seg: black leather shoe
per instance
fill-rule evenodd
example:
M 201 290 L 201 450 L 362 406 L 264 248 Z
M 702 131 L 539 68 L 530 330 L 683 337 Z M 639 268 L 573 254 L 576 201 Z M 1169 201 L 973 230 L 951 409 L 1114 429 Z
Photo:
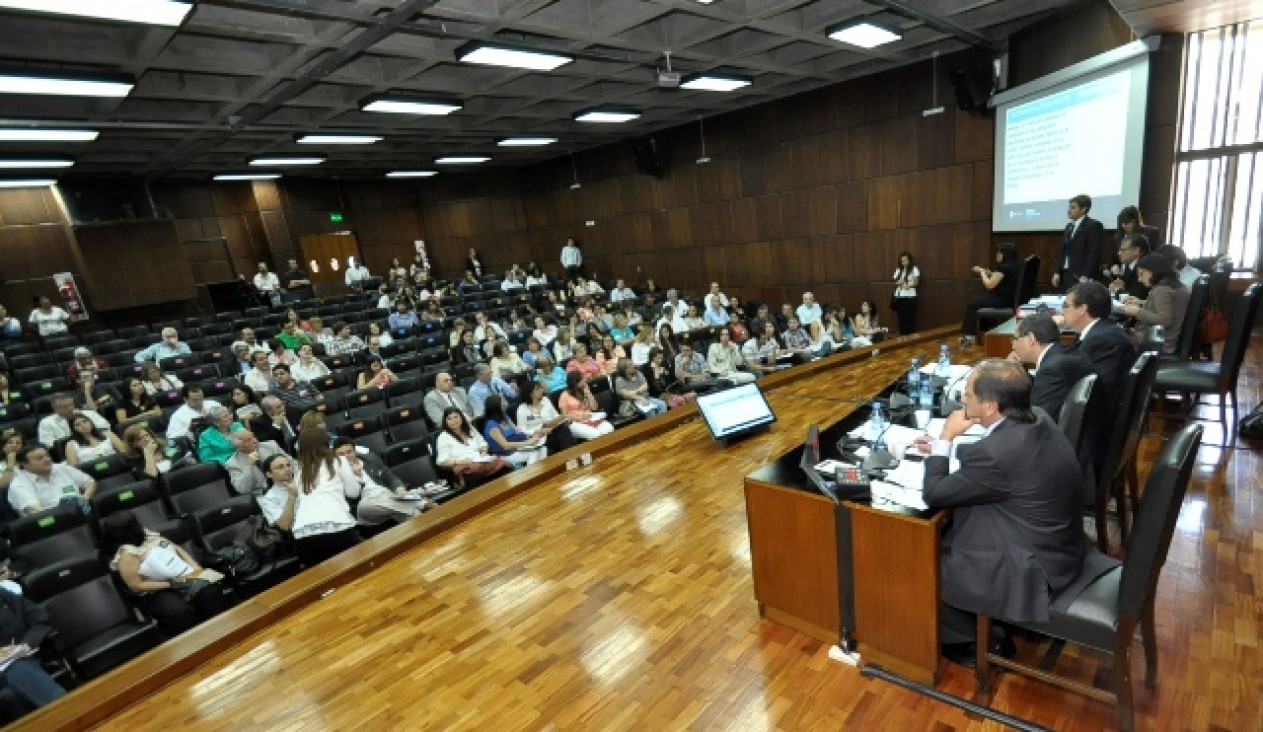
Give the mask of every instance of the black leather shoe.
M 949 661 L 960 666 L 967 668 L 974 668 L 976 664 L 976 643 L 968 642 L 962 643 L 947 643 L 942 645 L 942 655 Z
M 1016 646 L 1010 634 L 1006 631 L 1001 630 L 992 640 L 988 649 L 991 654 L 1000 656 L 1007 659 L 1013 659 L 1016 655 Z

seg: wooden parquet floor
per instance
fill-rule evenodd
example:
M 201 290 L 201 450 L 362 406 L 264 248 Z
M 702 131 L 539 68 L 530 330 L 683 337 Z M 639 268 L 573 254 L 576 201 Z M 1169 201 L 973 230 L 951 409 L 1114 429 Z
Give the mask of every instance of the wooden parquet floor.
M 759 618 L 753 597 L 742 476 L 799 442 L 809 422 L 828 423 L 854 408 L 855 401 L 906 367 L 906 354 L 882 357 L 777 389 L 768 396 L 780 420 L 771 432 L 722 450 L 696 420 L 549 481 L 445 533 L 265 630 L 98 727 L 107 730 L 719 730 L 961 730 L 1000 729 L 953 708 L 883 682 L 861 678 L 856 669 L 828 660 L 826 644 Z M 1210 422 L 1158 592 L 1159 682 L 1156 697 L 1136 682 L 1138 728 L 1168 730 L 1263 730 L 1263 664 L 1258 643 L 1263 608 L 1263 499 L 1260 495 L 1260 446 L 1220 449 L 1218 425 Z M 1116 715 L 1103 705 L 1005 673 L 990 705 L 1057 730 L 1115 729 Z M 1255 343 L 1239 391 L 1245 409 L 1258 402 L 1261 347 Z M 971 698 L 972 673 L 947 664 L 939 689 Z M 1098 668 L 1096 657 L 1064 654 L 1058 667 L 1091 677 Z M 1168 426 L 1156 419 L 1143 447 L 1142 477 Z

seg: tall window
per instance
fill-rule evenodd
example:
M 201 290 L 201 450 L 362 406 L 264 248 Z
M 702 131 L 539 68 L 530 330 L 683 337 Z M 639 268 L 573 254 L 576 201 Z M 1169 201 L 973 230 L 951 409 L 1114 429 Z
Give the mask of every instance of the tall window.
M 1181 245 L 1191 257 L 1227 254 L 1238 269 L 1258 270 L 1263 242 L 1263 45 L 1263 21 L 1256 21 L 1191 34 L 1188 40 L 1172 221 L 1171 242 Z

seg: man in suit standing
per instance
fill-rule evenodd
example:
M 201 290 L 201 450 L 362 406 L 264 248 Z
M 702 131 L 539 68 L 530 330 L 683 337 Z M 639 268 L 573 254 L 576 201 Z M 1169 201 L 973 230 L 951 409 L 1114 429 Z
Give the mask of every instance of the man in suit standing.
M 468 421 L 472 422 L 474 418 L 473 408 L 465 389 L 455 385 L 452 375 L 446 371 L 437 375 L 434 388 L 424 397 L 423 405 L 431 424 L 437 428 L 441 428 L 443 411 L 449 407 L 455 407 L 463 413 Z
M 239 495 L 261 495 L 269 488 L 261 467 L 272 455 L 283 454 L 283 450 L 273 441 L 260 442 L 250 430 L 239 430 L 231 433 L 229 440 L 236 451 L 223 463 L 228 472 L 232 487 Z
M 1021 320 L 1018 324 L 1010 358 L 1019 363 L 1034 363 L 1036 367 L 1031 397 L 1032 406 L 1041 408 L 1055 421 L 1059 421 L 1063 404 L 1069 392 L 1080 379 L 1094 373 L 1093 365 L 1084 355 L 1059 343 L 1060 329 L 1049 315 L 1032 315 Z
M 1019 622 L 1048 621 L 1053 596 L 1068 588 L 1083 587 L 1118 562 L 1092 550 L 1082 528 L 1079 492 L 1073 489 L 1081 479 L 1077 457 L 1057 426 L 1043 414 L 1037 417 L 1030 407 L 1031 381 L 1022 366 L 1006 359 L 987 359 L 978 364 L 970 375 L 961 400 L 964 408 L 949 415 L 939 439 L 919 437 L 913 445 L 930 456 L 925 460 L 924 499 L 931 508 L 954 507 L 951 524 L 942 537 L 940 623 L 945 657 L 964 666 L 972 665 L 977 613 Z M 976 423 L 987 430 L 981 440 L 954 449 L 961 466 L 949 474 L 952 441 Z M 1006 637 L 991 642 L 994 652 L 1012 656 L 1013 642 Z
M 1090 196 L 1080 194 L 1069 200 L 1067 214 L 1070 220 L 1064 231 L 1062 244 L 1052 279 L 1053 288 L 1065 289 L 1075 285 L 1082 278 L 1095 276 L 1101 261 L 1101 254 L 1104 238 L 1103 224 L 1088 216 L 1092 203 Z

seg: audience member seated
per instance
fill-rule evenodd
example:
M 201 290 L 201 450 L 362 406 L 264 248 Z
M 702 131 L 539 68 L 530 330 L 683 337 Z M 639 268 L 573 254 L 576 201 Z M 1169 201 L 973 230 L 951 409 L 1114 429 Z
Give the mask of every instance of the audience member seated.
M 83 370 L 78 375 L 74 397 L 77 408 L 95 411 L 109 421 L 115 416 L 115 409 L 121 398 L 112 386 L 100 385 L 97 380 L 97 373 L 92 370 Z
M 680 352 L 674 363 L 674 374 L 679 381 L 695 390 L 710 390 L 714 385 L 709 372 L 706 359 L 693 350 L 691 343 L 686 342 L 680 345 Z
M 67 369 L 67 379 L 74 384 L 80 371 L 98 371 L 96 370 L 107 368 L 107 364 L 103 360 L 95 358 L 90 349 L 81 346 L 76 348 L 73 355 L 74 359 Z
M 11 483 L 19 468 L 17 460 L 18 454 L 25 445 L 25 438 L 21 433 L 13 432 L 4 436 L 0 445 L 1 449 L 0 454 L 0 488 L 7 488 Z
M 989 308 L 1012 309 L 1017 292 L 1017 280 L 1021 266 L 1016 245 L 1008 242 L 997 245 L 995 256 L 996 266 L 994 270 L 980 266 L 974 266 L 971 271 L 977 274 L 986 291 L 980 296 L 971 300 L 967 305 L 962 326 L 962 346 L 970 346 L 976 342 L 977 330 L 977 314 L 979 310 Z M 861 324 L 862 313 L 855 316 L 854 322 L 856 333 L 871 338 L 871 334 Z
M 626 300 L 636 300 L 637 296 L 633 290 L 627 286 L 624 280 L 620 278 L 616 280 L 615 286 L 609 293 L 609 301 L 617 305 Z
M 577 342 L 574 347 L 574 355 L 566 367 L 566 371 L 580 373 L 585 380 L 602 374 L 602 368 L 600 363 L 589 355 L 587 346 L 581 342 Z
M 755 317 L 751 318 L 747 324 L 749 333 L 752 338 L 756 337 L 764 332 L 764 325 L 769 322 L 773 322 L 775 326 L 775 321 L 769 313 L 769 307 L 765 304 L 760 304 L 757 309 Z
M 1135 346 L 1122 328 L 1110 318 L 1112 300 L 1103 284 L 1092 282 L 1081 282 L 1070 288 L 1063 303 L 1061 319 L 1064 326 L 1078 333 L 1079 337 L 1076 349 L 1090 360 L 1098 377 L 1093 391 L 1117 397 L 1118 385 L 1134 363 L 1137 355 Z
M 561 364 L 571 359 L 574 355 L 574 350 L 577 343 L 570 328 L 566 327 L 559 328 L 558 334 L 552 345 L 553 359 L 557 364 Z
M 656 345 L 663 353 L 667 362 L 672 365 L 672 369 L 680 351 L 679 343 L 676 336 L 676 331 L 670 324 L 663 323 L 657 327 L 657 340 Z
M 230 347 L 232 357 L 221 366 L 221 373 L 227 377 L 241 378 L 254 367 L 251 360 L 252 346 L 240 340 L 232 343 Z
M 788 328 L 789 319 L 796 317 L 795 309 L 788 303 L 784 303 L 781 307 L 779 313 L 774 316 L 777 326 L 777 333 L 782 332 Z
M 539 358 L 547 355 L 539 342 L 533 335 L 526 340 L 525 348 L 520 357 L 524 364 L 530 369 L 534 369 L 538 362 Z
M 382 282 L 378 287 L 377 291 L 379 295 L 375 305 L 379 309 L 384 309 L 389 310 L 393 309 L 395 296 L 389 290 L 389 286 L 386 282 Z
M 745 363 L 740 350 L 732 339 L 731 332 L 728 327 L 722 327 L 719 332 L 719 340 L 709 346 L 706 362 L 708 371 L 713 375 L 727 381 L 735 383 L 747 383 L 755 380 L 756 376 L 750 372 L 740 370 Z
M 1031 397 L 1032 406 L 1040 408 L 1055 421 L 1059 421 L 1061 410 L 1068 393 L 1080 379 L 1093 373 L 1093 366 L 1090 360 L 1077 350 L 1060 344 L 1060 329 L 1050 316 L 1031 315 L 1019 320 L 1013 342 L 1013 352 L 1009 358 L 1019 363 L 1034 363 L 1035 367 Z
M 266 394 L 275 386 L 271 375 L 272 367 L 270 355 L 267 351 L 259 350 L 252 353 L 253 368 L 240 380 L 257 394 Z
M 362 290 L 364 283 L 372 278 L 371 272 L 363 263 L 353 258 L 345 270 L 344 278 L 344 282 L 347 287 L 357 291 Z
M 188 345 L 179 340 L 178 333 L 173 327 L 162 328 L 160 341 L 138 352 L 134 356 L 135 362 L 140 363 L 147 361 L 160 362 L 165 359 L 183 355 L 189 355 L 191 351 Z
M 115 454 L 122 454 L 123 444 L 111 430 L 102 430 L 95 425 L 92 420 L 83 413 L 75 412 L 70 421 L 72 433 L 64 448 L 66 464 L 77 465 Z
M 880 325 L 878 311 L 876 302 L 871 300 L 863 300 L 860 305 L 860 312 L 856 314 L 852 320 L 853 329 L 857 337 L 863 337 L 870 343 L 887 333 L 888 329 Z M 1010 295 L 1010 305 L 1012 301 L 1012 295 Z
M 810 292 L 805 292 L 802 297 L 802 304 L 798 306 L 795 312 L 801 327 L 807 331 L 813 340 L 818 340 L 823 313 L 819 304 L 815 302 L 814 294 Z
M 286 271 L 281 274 L 280 279 L 283 286 L 289 290 L 293 290 L 300 289 L 304 287 L 311 287 L 310 276 L 306 270 L 300 267 L 298 261 L 294 258 L 290 258 L 287 263 L 288 267 Z
M 268 362 L 270 366 L 281 365 L 288 365 L 292 363 L 296 360 L 296 356 L 289 348 L 284 341 L 279 338 L 272 338 L 267 341 L 267 348 L 269 349 Z
M 60 699 L 67 693 L 47 672 L 41 664 L 38 655 L 32 653 L 14 659 L 0 674 L 0 692 L 8 703 L 0 711 L 6 712 L 11 720 Z M 37 651 L 53 629 L 51 615 L 44 606 L 33 602 L 6 585 L 0 585 L 0 631 L 10 636 L 9 646 L 25 650 Z
M 706 326 L 717 327 L 727 326 L 730 319 L 727 310 L 722 306 L 718 295 L 712 295 L 707 298 L 708 306 L 704 312 L 702 320 Z
M 643 366 L 649 362 L 650 352 L 656 347 L 653 329 L 646 325 L 641 325 L 638 330 L 634 341 L 631 346 L 630 353 L 630 357 L 634 365 L 638 367 Z
M 431 424 L 438 428 L 442 428 L 442 416 L 445 409 L 456 408 L 464 414 L 468 420 L 473 420 L 474 412 L 470 400 L 464 388 L 457 386 L 451 373 L 443 372 L 436 375 L 435 386 L 423 399 L 423 406 Z
M 612 325 L 607 334 L 611 338 L 620 345 L 629 345 L 635 339 L 635 332 L 632 327 L 628 325 L 628 320 L 624 313 L 618 312 L 611 317 Z
M 311 382 L 328 375 L 330 371 L 327 366 L 314 355 L 314 348 L 310 343 L 300 345 L 297 351 L 297 359 L 289 368 L 295 380 L 302 382 Z
M 514 469 L 511 464 L 503 459 L 489 455 L 489 447 L 480 434 L 473 429 L 463 413 L 455 407 L 448 407 L 441 416 L 441 431 L 436 440 L 437 455 L 436 464 L 454 473 L 457 487 L 464 488 L 472 480 L 489 480 Z
M 457 365 L 464 364 L 476 364 L 485 362 L 485 357 L 483 351 L 476 341 L 474 329 L 466 327 L 460 334 L 458 345 L 452 350 L 451 357 L 452 363 Z
M 528 288 L 538 285 L 541 286 L 548 286 L 548 281 L 546 277 L 537 266 L 532 268 L 528 268 L 528 272 L 525 283 Z
M 1152 253 L 1140 259 L 1136 265 L 1138 280 L 1144 287 L 1149 288 L 1148 296 L 1142 301 L 1130 297 L 1122 310 L 1126 315 L 1135 318 L 1136 324 L 1130 334 L 1134 344 L 1139 345 L 1147 332 L 1155 326 L 1163 327 L 1164 342 L 1162 354 L 1174 354 L 1177 348 L 1190 298 L 1190 292 L 1181 281 L 1167 257 Z
M 366 363 L 370 358 L 377 358 L 385 361 L 387 358 L 382 349 L 389 346 L 391 342 L 389 333 L 382 332 L 376 323 L 369 323 L 369 332 L 365 349 L 358 356 L 360 360 Z
M 409 308 L 409 304 L 405 301 L 400 300 L 395 303 L 394 311 L 388 318 L 388 325 L 392 333 L 402 336 L 406 336 L 410 331 L 419 325 L 419 321 L 416 311 Z
M 377 526 L 388 522 L 395 523 L 403 522 L 438 504 L 425 497 L 428 491 L 420 486 L 409 487 L 382 462 L 380 458 L 365 450 L 362 454 L 350 438 L 338 438 L 334 440 L 334 453 L 349 466 L 350 470 L 361 484 L 362 490 L 355 512 L 359 524 L 365 526 Z
M 595 357 L 603 374 L 611 375 L 616 371 L 618 360 L 625 357 L 626 353 L 622 347 L 616 343 L 611 335 L 607 334 L 601 337 L 599 346 L 596 350 Z
M 127 427 L 122 438 L 123 446 L 122 453 L 127 460 L 134 476 L 139 480 L 154 479 L 177 468 L 194 463 L 195 459 L 192 453 L 182 446 L 182 442 L 165 442 L 145 425 L 138 424 Z
M 493 374 L 508 379 L 527 372 L 529 368 L 525 361 L 510 349 L 506 342 L 499 341 L 494 344 L 490 364 Z
M 8 314 L 7 309 L 4 305 L 0 305 L 0 343 L 7 344 L 18 342 L 22 339 L 22 325 L 19 319 Z
M 206 405 L 204 417 L 207 425 L 197 437 L 197 454 L 200 462 L 209 462 L 224 463 L 233 454 L 234 450 L 229 438 L 232 432 L 244 429 L 242 424 L 234 420 L 232 413 L 224 405 L 215 402 Z
M 1121 240 L 1117 251 L 1119 263 L 1110 268 L 1109 273 L 1114 279 L 1108 284 L 1111 294 L 1121 292 L 1139 300 L 1146 300 L 1149 288 L 1140 281 L 1138 274 L 1138 263 L 1140 259 L 1150 255 L 1150 242 L 1143 234 L 1125 235 Z
M 669 304 L 664 304 L 662 308 L 662 314 L 655 325 L 660 332 L 664 326 L 670 328 L 673 333 L 683 333 L 689 331 L 689 326 L 686 320 L 683 316 L 687 313 L 687 305 L 681 302 L 679 310 Z
M 148 394 L 143 383 L 137 378 L 131 377 L 124 380 L 122 386 L 124 397 L 114 405 L 116 422 L 120 422 L 140 416 L 147 415 L 151 416 L 161 414 L 161 408 L 152 396 Z
M 259 401 L 263 413 L 250 420 L 250 430 L 260 442 L 273 442 L 287 452 L 292 451 L 298 432 L 289 420 L 285 403 L 275 396 L 270 395 L 264 397 Z
M 214 570 L 204 568 L 179 545 L 144 527 L 130 510 L 122 510 L 104 518 L 101 523 L 102 555 L 110 557 L 109 568 L 118 573 L 142 610 L 156 621 L 165 636 L 174 637 L 227 609 L 232 604 L 217 586 L 225 576 Z
M 775 337 L 775 322 L 767 319 L 763 324 L 763 329 L 754 337 L 746 341 L 742 348 L 742 356 L 746 367 L 756 372 L 764 373 L 777 370 L 776 360 L 780 350 L 779 345 Z
M 230 392 L 227 405 L 236 420 L 244 423 L 262 413 L 256 396 L 251 388 L 243 384 L 236 384 Z
M 357 336 L 352 334 L 352 329 L 350 324 L 343 322 L 337 322 L 333 329 L 334 337 L 326 343 L 326 354 L 332 356 L 353 355 L 364 349 L 365 343 Z
M 537 378 L 545 387 L 549 393 L 558 392 L 565 388 L 567 372 L 545 355 L 538 359 L 536 370 Z
M 673 367 L 668 366 L 666 353 L 659 348 L 655 347 L 650 352 L 649 361 L 643 369 L 649 389 L 649 396 L 665 402 L 669 408 L 676 408 L 695 398 L 696 394 L 690 391 L 686 391 L 675 375 Z
M 797 354 L 808 354 L 813 351 L 811 333 L 802 327 L 796 315 L 788 319 L 787 329 L 781 334 L 781 340 L 786 351 Z
M 570 420 L 570 430 L 575 438 L 581 440 L 590 440 L 614 431 L 612 425 L 605 419 L 605 415 L 601 412 L 585 378 L 578 371 L 569 371 L 567 375 L 567 385 L 559 399 L 560 412 Z
M 168 420 L 166 434 L 167 439 L 173 439 L 189 436 L 189 427 L 194 419 L 205 416 L 205 406 L 203 390 L 198 386 L 190 384 L 183 387 L 181 393 L 185 403 L 174 411 Z
M 319 389 L 309 382 L 301 382 L 294 379 L 290 367 L 285 365 L 273 366 L 272 373 L 274 384 L 270 394 L 281 399 L 286 406 L 306 407 L 324 401 L 324 396 L 320 393 Z
M 694 332 L 703 330 L 708 326 L 702 318 L 699 313 L 697 306 L 693 305 L 688 305 L 683 319 L 688 331 Z
M 34 325 L 38 334 L 41 338 L 68 333 L 68 324 L 72 318 L 64 309 L 52 305 L 51 299 L 47 296 L 39 296 L 36 307 L 29 315 L 28 322 Z
M 11 481 L 8 492 L 9 505 L 19 514 L 30 514 L 56 507 L 60 502 L 72 501 L 87 513 L 89 500 L 96 491 L 96 483 L 91 477 L 74 467 L 64 464 L 54 464 L 48 448 L 39 444 L 28 444 L 18 452 L 17 459 L 19 469 Z
M 229 440 L 235 452 L 224 462 L 233 489 L 240 495 L 261 495 L 267 488 L 266 480 L 261 468 L 268 458 L 286 452 L 274 441 L 261 441 L 248 429 L 242 429 L 231 433 Z
M 1083 530 L 1079 492 L 1066 488 L 1081 483 L 1079 461 L 1060 429 L 1045 415 L 1034 415 L 1030 406 L 1031 382 L 1023 367 L 1009 360 L 987 359 L 972 371 L 962 397 L 963 409 L 950 414 L 939 438 L 917 437 L 915 448 L 930 456 L 925 462 L 924 499 L 931 508 L 953 508 L 953 518 L 942 537 L 940 630 L 946 658 L 970 666 L 974 657 L 975 613 L 1018 622 L 1047 622 L 1051 598 L 1073 586 L 1084 587 L 1118 562 L 1092 551 Z M 949 473 L 954 440 L 976 423 L 986 429 L 982 439 L 954 450 L 961 467 Z M 1015 650 L 1010 638 L 976 640 L 992 644 L 993 651 L 1011 657 Z
M 493 395 L 500 395 L 511 401 L 517 399 L 519 395 L 517 389 L 503 379 L 493 374 L 490 366 L 486 364 L 480 364 L 475 367 L 475 380 L 469 388 L 468 393 L 469 402 L 475 418 L 484 415 L 486 399 Z
M 243 327 L 240 333 L 240 338 L 239 340 L 247 344 L 251 350 L 264 347 L 263 343 L 259 342 L 253 328 L 247 327 Z
M 1178 246 L 1167 244 L 1154 249 L 1154 253 L 1164 256 L 1172 265 L 1180 280 L 1190 292 L 1197 279 L 1205 273 L 1196 267 L 1192 266 L 1185 252 Z
M 483 432 L 483 437 L 488 446 L 490 454 L 501 458 L 516 466 L 528 465 L 537 462 L 547 456 L 546 440 L 550 428 L 542 427 L 529 435 L 518 430 L 505 413 L 505 401 L 498 395 L 492 395 L 486 399 Z
M 680 298 L 678 292 L 674 287 L 667 291 L 665 300 L 663 302 L 660 310 L 664 312 L 669 305 L 675 315 L 682 317 L 686 310 L 687 306 Z
M 0 406 L 7 407 L 15 403 L 21 403 L 27 401 L 28 397 L 24 392 L 14 386 L 7 372 L 0 370 Z
M 324 325 L 323 319 L 317 316 L 312 316 L 309 320 L 310 332 L 312 343 L 326 345 L 333 339 L 334 335 L 332 329 Z
M 310 568 L 358 544 L 361 539 L 356 529 L 357 521 L 352 514 L 347 499 L 359 498 L 361 491 L 361 484 L 345 460 L 337 457 L 329 446 L 329 435 L 324 429 L 314 428 L 301 432 L 298 453 L 301 466 L 297 471 L 294 466 L 295 460 L 286 455 L 274 455 L 263 463 L 264 474 L 268 478 L 269 489 L 256 500 L 267 523 L 293 535 L 295 550 L 302 565 Z
M 667 412 L 667 403 L 660 399 L 650 396 L 648 382 L 646 378 L 628 358 L 619 358 L 617 365 L 616 375 L 614 379 L 614 388 L 620 399 L 619 412 L 621 416 L 631 416 L 642 414 L 648 417 Z
M 515 333 L 520 331 L 527 330 L 529 327 L 522 314 L 515 310 L 509 313 L 508 320 L 508 330 Z
M 301 328 L 300 323 L 296 321 L 291 321 L 283 324 L 281 333 L 277 335 L 275 340 L 279 341 L 287 351 L 294 353 L 302 344 L 310 344 L 312 341 L 311 336 Z M 294 317 L 298 317 L 295 313 Z
M 373 388 L 383 389 L 393 382 L 398 381 L 398 377 L 387 367 L 381 358 L 369 357 L 366 367 L 357 377 L 357 390 Z
M 51 400 L 54 413 L 43 418 L 38 425 L 38 441 L 46 447 L 53 448 L 59 440 L 73 436 L 69 420 L 76 414 L 74 399 L 70 394 L 57 394 Z M 110 429 L 109 422 L 93 410 L 80 410 L 95 426 L 104 431 Z
M 558 336 L 558 328 L 554 325 L 548 324 L 542 316 L 536 316 L 534 320 L 535 328 L 532 333 L 532 336 L 537 339 L 540 344 L 543 348 L 548 348 Z
M 473 272 L 467 270 L 457 286 L 458 290 L 462 295 L 471 292 L 475 292 L 479 290 L 481 285 Z
M 152 396 L 171 391 L 180 390 L 183 386 L 182 381 L 173 375 L 165 374 L 158 364 L 150 362 L 142 366 L 141 379 L 147 393 Z

